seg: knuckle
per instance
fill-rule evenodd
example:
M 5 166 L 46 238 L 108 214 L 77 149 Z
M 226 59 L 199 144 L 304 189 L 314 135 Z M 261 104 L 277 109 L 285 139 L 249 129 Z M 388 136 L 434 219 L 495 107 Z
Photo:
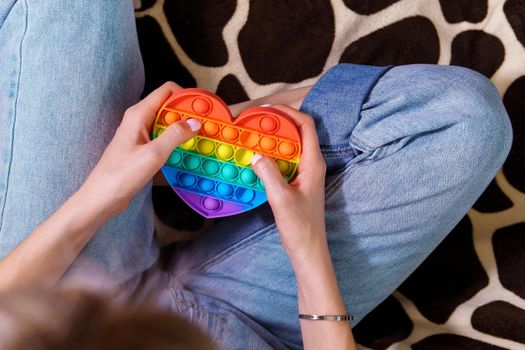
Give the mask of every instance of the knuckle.
M 172 81 L 167 81 L 163 84 L 162 88 L 174 89 L 179 87 L 179 85 Z
M 261 170 L 266 171 L 270 169 L 271 167 L 271 161 L 269 158 L 265 157 L 261 159 L 257 162 L 257 164 Z
M 311 128 L 315 128 L 315 122 L 313 118 L 309 115 L 305 114 L 303 114 L 304 119 L 304 123 L 309 127 Z
M 276 165 L 272 159 L 265 157 L 257 162 L 258 167 L 260 172 L 264 174 L 269 174 L 266 176 L 273 176 L 275 172 Z
M 129 121 L 133 116 L 135 112 L 135 106 L 129 106 L 125 111 L 123 117 L 123 121 Z
M 267 163 L 265 162 L 265 158 L 263 157 L 257 161 L 253 167 L 254 170 L 259 173 L 264 173 L 265 169 L 267 169 Z
M 189 133 L 190 131 L 187 125 L 184 123 L 178 122 L 180 123 L 174 123 L 170 128 L 170 136 L 175 138 L 182 139 L 186 137 Z

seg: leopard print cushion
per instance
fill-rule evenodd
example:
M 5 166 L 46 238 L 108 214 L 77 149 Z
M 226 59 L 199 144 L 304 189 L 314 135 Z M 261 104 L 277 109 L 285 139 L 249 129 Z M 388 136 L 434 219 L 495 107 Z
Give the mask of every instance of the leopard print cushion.
M 525 4 L 525 0 L 438 0 L 305 0 L 145 0 L 136 2 L 137 28 L 146 71 L 146 93 L 168 79 L 187 87 L 197 86 L 216 92 L 229 104 L 312 83 L 330 67 L 340 62 L 382 65 L 418 63 L 450 64 L 468 67 L 484 74 L 496 84 L 511 117 L 514 130 L 514 143 L 511 153 L 502 170 L 470 211 L 448 237 L 399 289 L 355 328 L 356 338 L 363 349 L 525 349 Z

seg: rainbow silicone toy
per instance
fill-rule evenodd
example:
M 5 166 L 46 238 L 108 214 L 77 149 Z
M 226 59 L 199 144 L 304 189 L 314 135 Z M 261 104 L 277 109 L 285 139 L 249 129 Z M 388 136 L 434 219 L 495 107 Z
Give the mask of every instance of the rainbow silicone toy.
M 217 96 L 205 90 L 193 88 L 179 91 L 171 95 L 158 112 L 153 129 L 153 139 L 161 134 L 167 126 L 177 121 L 192 118 L 199 119 L 202 125 L 200 133 L 175 149 L 162 169 L 163 174 L 176 193 L 189 205 L 204 217 L 211 218 L 229 216 L 250 210 L 268 201 L 262 182 L 251 169 L 251 159 L 256 152 L 274 158 L 285 180 L 289 181 L 295 174 L 301 153 L 300 133 L 292 119 L 284 113 L 271 107 L 258 107 L 247 110 L 234 119 L 227 105 Z

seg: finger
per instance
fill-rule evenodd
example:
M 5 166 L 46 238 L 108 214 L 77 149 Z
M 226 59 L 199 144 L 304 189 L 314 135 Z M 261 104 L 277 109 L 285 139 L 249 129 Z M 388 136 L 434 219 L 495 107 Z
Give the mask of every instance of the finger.
M 268 194 L 274 196 L 278 196 L 286 190 L 286 184 L 280 172 L 276 163 L 270 158 L 257 154 L 252 157 L 252 167 L 257 176 L 261 179 L 265 187 Z
M 294 120 L 300 131 L 301 135 L 301 139 L 303 154 L 321 156 L 319 142 L 316 129 L 314 121 L 312 117 L 295 109 L 288 106 L 282 105 L 272 105 L 271 107 L 279 110 L 285 113 Z
M 301 139 L 302 149 L 300 161 L 297 174 L 300 178 L 306 179 L 306 183 L 314 182 L 320 177 L 324 178 L 326 166 L 324 158 L 321 152 L 315 124 L 312 117 L 295 109 L 285 105 L 271 106 L 285 113 L 292 118 L 299 128 L 301 135 Z
M 133 114 L 132 119 L 138 123 L 144 124 L 149 129 L 150 129 L 155 119 L 156 114 L 163 104 L 173 93 L 182 89 L 180 86 L 173 82 L 166 82 L 128 110 Z
M 200 130 L 201 124 L 198 119 L 189 119 L 185 121 L 179 121 L 172 124 L 159 136 L 149 143 L 148 146 L 157 156 L 162 158 L 165 162 L 170 155 L 176 147 L 182 143 L 187 141 L 190 139 Z

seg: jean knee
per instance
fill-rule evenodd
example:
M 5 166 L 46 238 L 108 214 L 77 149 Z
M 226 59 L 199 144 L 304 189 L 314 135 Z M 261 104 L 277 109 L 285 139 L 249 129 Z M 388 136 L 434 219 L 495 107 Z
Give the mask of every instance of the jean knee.
M 456 66 L 426 65 L 412 65 L 413 68 L 427 84 L 427 99 L 441 100 L 443 105 L 452 113 L 457 115 L 456 122 L 465 124 L 469 139 L 485 140 L 488 136 L 496 147 L 487 151 L 499 154 L 504 159 L 508 153 L 512 142 L 512 130 L 511 123 L 498 91 L 492 82 L 485 76 L 473 70 L 467 68 Z
M 466 130 L 468 138 L 479 140 L 483 147 L 482 153 L 494 162 L 499 168 L 505 160 L 511 148 L 513 135 L 511 123 L 507 112 L 498 91 L 492 82 L 488 78 L 481 74 L 470 69 L 459 67 L 448 67 L 457 77 L 451 84 L 450 97 L 460 104 L 465 114 L 464 122 L 467 126 Z
M 492 179 L 496 172 L 503 164 L 511 148 L 513 135 L 510 120 L 499 93 L 493 83 L 483 75 L 467 68 L 452 66 L 440 66 L 439 70 L 435 72 L 439 74 L 439 84 L 443 84 L 441 89 L 442 97 L 447 99 L 449 108 L 459 115 L 455 129 L 456 134 L 454 139 L 458 150 L 456 156 L 463 164 L 463 168 L 472 170 L 466 172 L 464 176 L 478 176 Z
M 509 152 L 512 140 L 512 130 L 509 118 L 498 92 L 490 80 L 481 74 L 464 67 L 423 64 L 413 64 L 394 67 L 381 78 L 370 94 L 370 99 L 363 107 L 361 115 L 371 125 L 376 124 L 375 130 L 357 130 L 362 134 L 358 136 L 370 144 L 385 145 L 409 135 L 420 134 L 437 131 L 454 126 L 451 136 L 455 143 L 468 142 L 470 148 L 472 143 L 480 144 L 478 152 L 490 153 L 495 161 L 501 165 Z M 382 132 L 375 132 L 380 126 Z
M 476 172 L 486 172 L 494 177 L 494 169 L 499 169 L 502 165 L 510 151 L 512 140 L 512 130 L 511 123 L 498 91 L 492 82 L 483 75 L 468 68 L 452 66 L 416 64 L 396 67 L 396 77 L 404 82 L 405 93 L 420 106 L 421 110 L 434 118 L 447 119 L 442 125 L 451 127 L 449 141 L 454 142 L 455 149 L 457 154 L 451 155 L 458 160 L 462 167 L 471 168 L 470 177 Z

